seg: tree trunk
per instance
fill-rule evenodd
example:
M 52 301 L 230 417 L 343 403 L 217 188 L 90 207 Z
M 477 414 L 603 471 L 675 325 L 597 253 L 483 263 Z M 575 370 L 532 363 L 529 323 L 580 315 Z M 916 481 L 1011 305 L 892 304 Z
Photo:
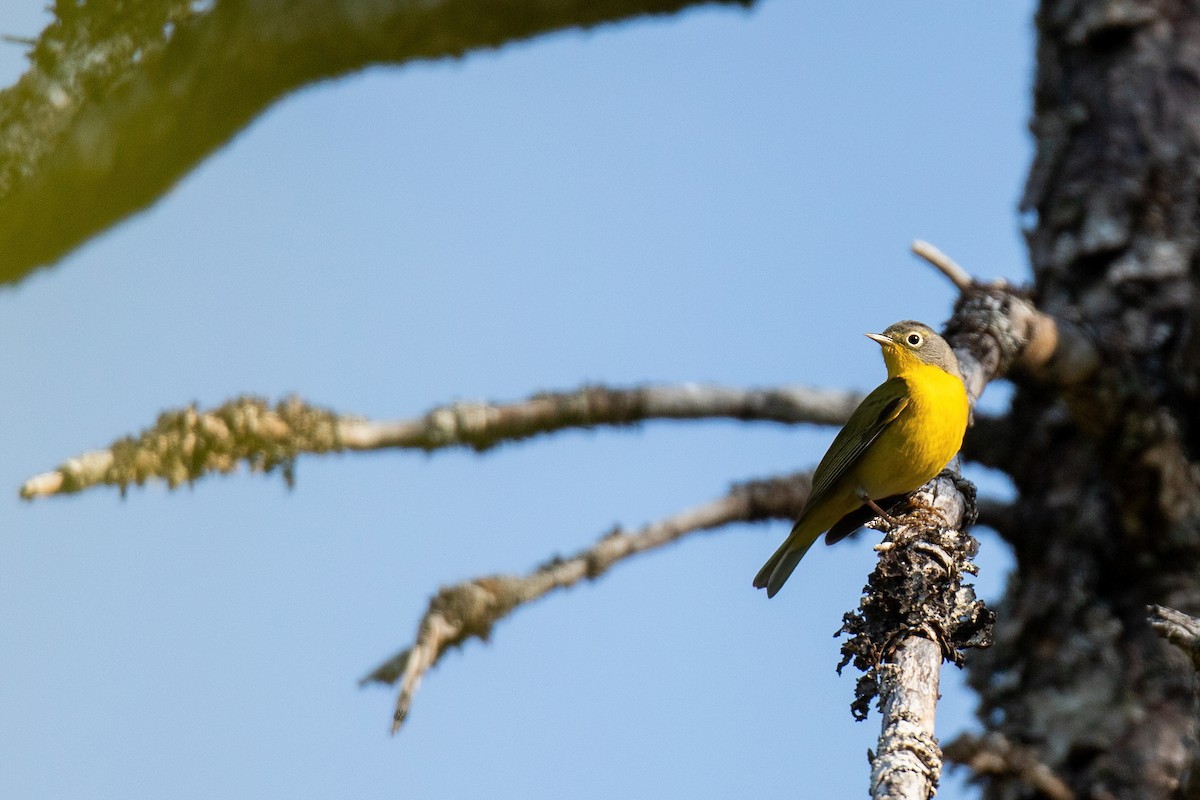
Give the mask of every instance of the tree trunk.
M 1200 610 L 1200 309 L 1194 290 L 1200 278 L 1200 6 L 1180 0 L 1044 0 L 1037 18 L 1038 48 L 1034 123 L 1037 151 L 1022 206 L 1027 214 L 1037 213 L 1028 234 L 1038 307 L 1058 318 L 1075 322 L 1095 340 L 1103 365 L 1088 384 L 1060 392 L 1021 380 L 1011 417 L 1018 434 L 1003 458 L 1019 489 L 1019 519 L 1008 534 L 1018 565 L 997 612 L 994 648 L 970 656 L 971 680 L 981 695 L 981 716 L 987 729 L 1029 749 L 1080 798 L 1163 798 L 1184 796 L 1183 780 L 1193 757 L 1192 673 L 1187 662 L 1151 630 L 1146 605 L 1155 602 L 1196 615 Z M 1037 790 L 1011 773 L 985 777 L 986 798 L 1039 798 Z

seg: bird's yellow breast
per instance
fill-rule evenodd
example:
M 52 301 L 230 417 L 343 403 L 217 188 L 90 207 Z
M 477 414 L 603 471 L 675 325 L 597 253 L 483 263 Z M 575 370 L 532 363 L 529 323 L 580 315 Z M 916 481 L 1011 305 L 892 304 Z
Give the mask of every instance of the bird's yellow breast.
M 879 437 L 875 444 L 864 456 L 856 475 L 858 484 L 873 500 L 913 491 L 938 474 L 960 449 L 968 420 L 969 404 L 963 381 L 938 367 L 921 363 L 907 365 L 897 375 L 906 381 L 910 394 L 908 406 Z

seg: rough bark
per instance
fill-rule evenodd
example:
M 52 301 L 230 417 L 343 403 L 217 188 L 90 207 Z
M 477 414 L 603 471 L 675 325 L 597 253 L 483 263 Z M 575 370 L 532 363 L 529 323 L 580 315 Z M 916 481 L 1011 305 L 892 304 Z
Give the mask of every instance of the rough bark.
M 1039 12 L 1034 131 L 1038 149 L 1022 204 L 1032 220 L 1028 238 L 1039 308 L 1086 331 L 1098 349 L 1101 365 L 1086 383 L 1064 391 L 1025 379 L 1015 397 L 1010 425 L 1020 436 L 1009 466 L 1019 491 L 1014 523 L 1006 531 L 1018 565 L 997 613 L 994 648 L 971 655 L 969 663 L 985 726 L 1055 774 L 1077 798 L 1164 798 L 1180 796 L 1193 747 L 1192 676 L 1146 622 L 1145 606 L 1155 602 L 1194 614 L 1200 610 L 1200 421 L 1200 306 L 1196 298 L 1200 216 L 1200 6 L 1178 0 L 1045 0 Z M 1039 797 L 1041 792 L 1011 769 L 984 775 L 985 797 L 995 800 Z

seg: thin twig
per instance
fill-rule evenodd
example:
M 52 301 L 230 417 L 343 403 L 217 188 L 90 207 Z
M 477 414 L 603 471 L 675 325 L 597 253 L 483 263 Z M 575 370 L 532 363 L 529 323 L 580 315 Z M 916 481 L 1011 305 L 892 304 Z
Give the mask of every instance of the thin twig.
M 551 559 L 529 574 L 486 576 L 443 588 L 433 597 L 419 625 L 414 644 L 373 670 L 360 683 L 401 683 L 393 720 L 393 734 L 401 728 L 410 710 L 412 698 L 426 672 L 439 661 L 444 653 L 472 638 L 486 639 L 495 623 L 518 608 L 553 591 L 598 578 L 620 560 L 676 541 L 690 534 L 735 523 L 795 518 L 807 499 L 812 475 L 804 473 L 778 478 L 752 481 L 734 486 L 726 496 L 634 530 L 615 529 L 588 548 L 569 557 Z
M 689 420 L 722 418 L 788 423 L 839 424 L 845 421 L 861 398 L 855 392 L 797 387 L 742 389 L 709 385 L 685 384 L 635 387 L 624 389 L 590 386 L 567 392 L 544 393 L 510 404 L 458 403 L 437 407 L 418 419 L 375 421 L 340 415 L 291 398 L 272 407 L 262 398 L 239 397 L 205 413 L 193 407 L 162 413 L 154 426 L 138 435 L 117 441 L 108 449 L 86 453 L 26 481 L 19 492 L 26 499 L 78 492 L 97 485 L 130 486 L 158 478 L 173 487 L 195 481 L 211 473 L 230 473 L 245 463 L 253 472 L 281 469 L 290 482 L 298 454 L 391 449 L 419 449 L 427 452 L 457 446 L 482 452 L 502 444 L 568 429 L 634 425 L 653 419 Z
M 975 281 L 965 269 L 935 246 L 920 239 L 913 241 L 911 247 L 913 253 L 926 261 L 945 275 L 960 291 L 964 291 L 971 287 Z
M 931 243 L 915 239 L 911 246 L 912 252 L 943 273 L 961 291 L 954 316 L 948 325 L 947 333 L 956 333 L 970 315 L 983 316 L 983 323 L 970 326 L 1001 338 L 992 343 L 980 345 L 983 353 L 1004 354 L 1003 363 L 982 364 L 980 370 L 963 369 L 964 375 L 971 371 L 976 382 L 984 375 L 1004 376 L 1014 371 L 1043 382 L 1060 385 L 1076 384 L 1088 379 L 1099 365 L 1099 357 L 1089 336 L 1077 326 L 1054 318 L 1037 309 L 1027 291 L 1015 289 L 1002 279 L 985 283 L 974 278 L 959 264 Z M 976 397 L 982 392 L 983 387 L 968 380 L 968 390 Z M 959 360 L 971 358 L 970 348 L 964 348 Z

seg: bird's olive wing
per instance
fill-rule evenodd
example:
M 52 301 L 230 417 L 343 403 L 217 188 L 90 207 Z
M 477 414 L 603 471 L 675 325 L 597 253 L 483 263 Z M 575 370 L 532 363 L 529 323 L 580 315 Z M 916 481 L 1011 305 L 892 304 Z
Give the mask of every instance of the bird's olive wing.
M 849 420 L 839 433 L 814 472 L 812 492 L 808 504 L 810 508 L 821 497 L 833 489 L 856 465 L 870 446 L 878 437 L 900 414 L 909 402 L 908 386 L 903 378 L 895 377 L 886 381 L 870 393 L 853 412 Z

